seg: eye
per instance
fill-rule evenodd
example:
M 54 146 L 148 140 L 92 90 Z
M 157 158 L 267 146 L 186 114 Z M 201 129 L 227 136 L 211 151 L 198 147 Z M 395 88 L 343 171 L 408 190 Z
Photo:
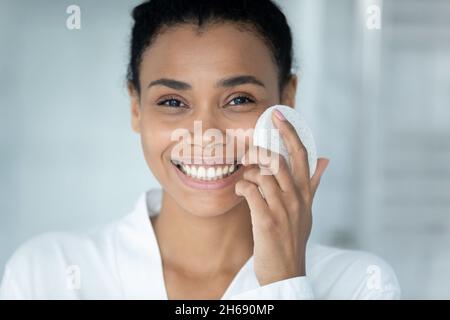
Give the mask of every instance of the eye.
M 231 101 L 230 104 L 231 105 L 238 105 L 252 103 L 256 102 L 252 99 L 246 96 L 240 96 L 233 98 Z M 231 102 L 235 102 L 233 103 L 231 103 Z
M 184 108 L 187 106 L 181 101 L 173 97 L 168 97 L 170 98 L 167 98 L 158 102 L 157 101 L 157 105 L 165 106 L 169 107 L 178 108 Z

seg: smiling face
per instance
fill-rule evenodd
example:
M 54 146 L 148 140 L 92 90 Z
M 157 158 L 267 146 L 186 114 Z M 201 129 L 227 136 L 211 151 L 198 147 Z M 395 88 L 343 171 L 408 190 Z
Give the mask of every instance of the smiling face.
M 156 38 L 143 54 L 140 69 L 140 94 L 130 85 L 132 120 L 133 129 L 140 134 L 145 158 L 149 167 L 164 189 L 177 204 L 185 210 L 199 216 L 213 216 L 223 214 L 231 210 L 245 200 L 235 195 L 234 186 L 242 173 L 241 167 L 231 164 L 229 157 L 239 161 L 245 150 L 234 150 L 234 155 L 224 150 L 233 138 L 227 139 L 226 129 L 253 129 L 259 115 L 269 106 L 280 103 L 293 106 L 296 86 L 295 76 L 286 86 L 281 97 L 278 88 L 278 70 L 268 46 L 252 32 L 238 27 L 230 23 L 210 24 L 202 33 L 198 33 L 198 27 L 188 24 L 168 28 Z M 223 142 L 213 141 L 214 149 L 224 149 L 220 157 L 215 154 L 215 166 L 198 164 L 188 165 L 186 157 L 174 156 L 174 149 L 179 144 L 171 137 L 175 130 L 184 129 L 194 134 L 194 121 L 200 121 L 203 133 L 209 129 L 218 129 L 224 136 Z M 192 151 L 191 161 L 206 162 L 206 149 L 211 147 L 211 139 L 192 139 L 189 145 Z M 248 141 L 235 141 L 235 145 L 244 144 L 248 145 Z M 203 157 L 198 155 L 197 150 L 203 150 Z

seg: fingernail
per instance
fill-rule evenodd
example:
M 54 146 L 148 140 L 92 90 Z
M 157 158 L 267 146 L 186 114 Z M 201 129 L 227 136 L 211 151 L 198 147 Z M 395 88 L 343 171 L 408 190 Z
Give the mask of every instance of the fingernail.
M 286 121 L 286 118 L 284 116 L 279 110 L 276 109 L 273 111 L 276 117 L 281 121 Z

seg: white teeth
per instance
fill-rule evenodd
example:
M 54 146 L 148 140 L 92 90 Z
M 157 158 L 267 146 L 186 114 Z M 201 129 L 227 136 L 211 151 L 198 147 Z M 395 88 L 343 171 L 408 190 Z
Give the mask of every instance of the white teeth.
M 210 181 L 221 179 L 226 177 L 232 174 L 238 168 L 234 164 L 221 166 L 209 167 L 191 165 L 187 165 L 182 163 L 177 163 L 178 167 L 187 175 L 193 178 L 201 180 Z
M 216 170 L 215 174 L 217 178 L 218 179 L 222 178 L 222 167 L 217 167 Z
M 213 167 L 209 167 L 207 170 L 207 176 L 208 180 L 212 180 L 216 177 L 215 170 Z
M 199 179 L 205 180 L 206 176 L 206 171 L 204 167 L 200 166 L 199 168 L 198 166 L 197 177 Z

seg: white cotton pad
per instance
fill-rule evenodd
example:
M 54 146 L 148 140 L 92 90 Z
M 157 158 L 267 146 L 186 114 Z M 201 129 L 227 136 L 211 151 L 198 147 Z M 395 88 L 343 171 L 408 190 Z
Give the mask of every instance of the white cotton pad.
M 272 118 L 272 113 L 274 109 L 278 109 L 294 127 L 300 139 L 307 150 L 309 166 L 310 177 L 314 174 L 317 162 L 317 154 L 315 142 L 311 131 L 306 122 L 305 118 L 297 111 L 289 106 L 281 105 L 274 105 L 265 110 L 258 119 L 255 126 L 253 137 L 253 145 L 261 147 L 278 153 L 284 156 L 288 163 L 289 167 L 293 167 L 289 162 L 289 157 L 287 149 L 280 136 L 278 130 L 271 130 L 276 128 L 273 123 Z

